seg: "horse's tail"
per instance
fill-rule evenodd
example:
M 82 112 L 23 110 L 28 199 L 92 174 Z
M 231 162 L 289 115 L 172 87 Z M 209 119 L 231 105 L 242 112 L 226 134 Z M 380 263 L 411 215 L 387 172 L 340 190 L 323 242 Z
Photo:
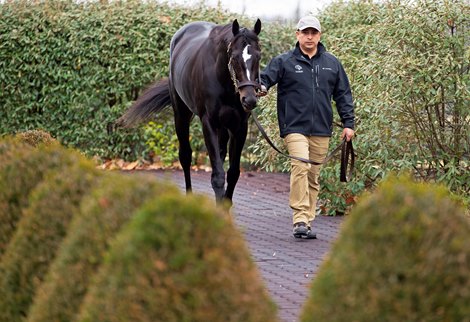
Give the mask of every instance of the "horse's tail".
M 169 83 L 169 78 L 163 78 L 150 86 L 124 114 L 120 118 L 116 120 L 115 125 L 118 127 L 123 127 L 128 128 L 146 120 L 150 119 L 152 115 L 157 113 L 166 107 L 171 105 L 171 101 Z

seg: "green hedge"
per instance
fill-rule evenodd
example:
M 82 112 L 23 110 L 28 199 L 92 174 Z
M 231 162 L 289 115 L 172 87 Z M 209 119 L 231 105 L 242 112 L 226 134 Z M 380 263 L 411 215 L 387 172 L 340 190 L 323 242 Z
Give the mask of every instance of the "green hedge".
M 381 183 L 376 192 L 361 199 L 342 227 L 339 237 L 319 271 L 311 286 L 311 293 L 302 314 L 302 321 L 361 321 L 425 321 L 430 322 L 453 321 L 470 322 L 470 257 L 468 252 L 470 248 L 470 218 L 464 215 L 464 209 L 454 202 L 445 188 L 428 184 L 416 183 L 407 177 L 390 177 Z
M 204 20 L 226 24 L 237 18 L 250 27 L 255 23 L 245 18 L 231 15 L 219 9 L 215 9 L 202 5 L 190 8 L 145 1 L 80 2 L 47 0 L 39 2 L 17 0 L 0 3 L 0 107 L 0 134 L 11 133 L 40 128 L 50 133 L 64 145 L 80 149 L 93 156 L 135 158 L 147 152 L 145 141 L 153 139 L 151 134 L 145 135 L 143 130 L 121 131 L 108 135 L 108 127 L 137 97 L 141 90 L 157 79 L 168 75 L 169 51 L 170 39 L 179 27 L 191 21 Z M 264 46 L 268 48 L 275 47 L 274 43 L 265 39 Z M 167 123 L 172 122 L 171 111 L 169 116 L 163 118 Z
M 202 197 L 190 196 L 183 198 L 178 194 L 169 194 L 148 203 L 117 236 L 83 304 L 79 321 L 133 321 L 148 322 L 163 321 L 167 322 L 194 321 L 277 321 L 276 310 L 268 295 L 253 263 L 241 235 L 227 216 L 214 208 L 213 203 Z
M 49 132 L 63 144 L 84 150 L 91 155 L 109 156 L 114 155 L 139 154 L 143 149 L 143 140 L 139 132 L 107 134 L 107 128 L 137 96 L 140 90 L 155 79 L 166 75 L 169 57 L 169 43 L 172 35 L 180 26 L 189 21 L 206 19 L 219 22 L 229 20 L 220 11 L 195 8 L 190 10 L 156 3 L 139 1 L 105 2 L 44 1 L 36 2 L 19 0 L 0 3 L 0 34 L 1 38 L 0 55 L 0 133 L 10 133 L 39 128 Z

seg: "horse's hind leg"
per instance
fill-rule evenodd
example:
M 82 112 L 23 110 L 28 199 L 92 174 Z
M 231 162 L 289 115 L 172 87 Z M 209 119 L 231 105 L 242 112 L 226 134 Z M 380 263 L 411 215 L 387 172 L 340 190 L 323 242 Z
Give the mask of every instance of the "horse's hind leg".
M 190 124 L 193 114 L 189 109 L 179 97 L 175 97 L 173 106 L 174 112 L 175 128 L 179 143 L 179 160 L 184 172 L 186 191 L 187 193 L 191 192 L 192 188 L 190 171 L 192 155 L 192 150 L 190 145 L 189 136 Z

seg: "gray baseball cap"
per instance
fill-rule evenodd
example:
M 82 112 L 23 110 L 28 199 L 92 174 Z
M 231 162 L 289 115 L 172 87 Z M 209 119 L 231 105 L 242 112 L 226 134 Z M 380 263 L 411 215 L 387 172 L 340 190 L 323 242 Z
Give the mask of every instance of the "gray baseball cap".
M 297 25 L 297 29 L 299 30 L 303 30 L 307 28 L 313 28 L 321 32 L 321 26 L 319 21 L 316 17 L 312 16 L 305 16 L 300 19 Z

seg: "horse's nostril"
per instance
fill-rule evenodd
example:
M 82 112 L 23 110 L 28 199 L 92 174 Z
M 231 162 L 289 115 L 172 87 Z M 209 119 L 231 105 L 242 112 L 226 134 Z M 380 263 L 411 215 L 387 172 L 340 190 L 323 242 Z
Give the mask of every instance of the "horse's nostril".
M 251 97 L 244 97 L 244 102 L 247 104 L 252 105 L 256 105 L 257 99 L 256 101 L 256 97 L 255 97 L 249 96 Z
M 243 104 L 244 109 L 249 110 L 251 110 L 255 108 L 257 103 L 256 97 L 246 96 L 245 96 L 241 98 L 242 106 Z

